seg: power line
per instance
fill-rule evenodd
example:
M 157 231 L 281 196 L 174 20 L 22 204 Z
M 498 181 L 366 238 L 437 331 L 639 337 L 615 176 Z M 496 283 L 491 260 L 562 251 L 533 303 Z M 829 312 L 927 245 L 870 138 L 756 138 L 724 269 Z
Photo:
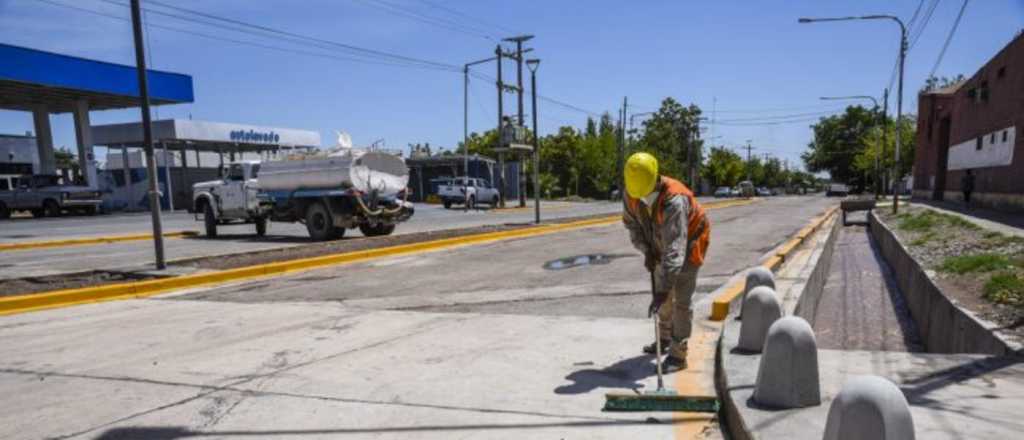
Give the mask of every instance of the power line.
M 917 42 L 922 36 L 930 21 L 933 16 L 935 10 L 939 3 L 939 0 L 933 0 L 924 16 L 921 26 L 919 26 L 916 36 L 912 37 L 908 47 L 908 51 L 915 46 Z
M 472 26 L 465 26 L 451 20 L 429 16 L 399 5 L 382 0 L 358 0 L 364 4 L 389 13 L 407 18 L 423 23 L 449 30 L 493 41 L 497 41 L 496 37 Z
M 485 25 L 499 29 L 510 34 L 518 34 L 519 32 L 503 26 L 487 22 L 471 16 L 449 7 L 427 0 L 419 0 L 423 3 L 434 8 L 449 12 L 450 14 L 460 16 L 466 18 L 475 22 L 479 22 Z
M 339 61 L 347 61 L 386 66 L 428 69 L 437 70 L 426 66 L 398 63 L 381 60 L 375 60 L 349 57 L 277 46 L 213 35 L 180 28 L 148 22 L 148 27 L 214 40 L 259 48 L 286 53 L 311 56 Z M 123 17 L 94 10 L 48 0 L 36 0 L 43 3 L 94 15 L 122 21 L 129 21 L 128 17 Z
M 957 30 L 969 1 L 970 0 L 964 0 L 953 25 L 949 33 L 933 67 L 930 72 L 928 78 L 934 77 L 935 74 L 948 48 L 953 37 Z
M 583 113 L 595 117 L 600 117 L 602 113 L 592 111 L 552 98 L 539 94 L 538 95 L 538 99 L 578 112 Z M 482 80 L 488 81 L 492 83 L 497 82 L 496 78 L 480 72 L 471 72 L 470 75 Z
M 248 29 L 253 29 L 268 33 L 315 43 L 321 46 L 325 45 L 349 51 L 356 55 L 382 58 L 387 60 L 426 65 L 442 70 L 460 71 L 459 67 L 451 64 L 422 59 L 348 44 L 295 33 L 265 26 L 219 16 L 176 6 L 153 0 L 148 0 L 149 4 L 172 10 L 189 14 Z M 213 24 L 207 21 L 200 20 L 151 9 L 145 9 L 156 14 L 167 16 L 239 32 L 245 32 L 237 28 Z M 121 6 L 126 6 L 125 4 L 114 0 L 98 0 Z

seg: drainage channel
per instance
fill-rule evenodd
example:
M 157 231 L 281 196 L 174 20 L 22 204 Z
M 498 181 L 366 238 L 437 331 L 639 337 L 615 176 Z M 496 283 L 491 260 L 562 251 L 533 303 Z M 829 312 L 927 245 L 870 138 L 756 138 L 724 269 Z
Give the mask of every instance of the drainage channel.
M 911 316 L 891 270 L 866 226 L 852 225 L 839 228 L 828 276 L 823 289 L 814 320 L 814 330 L 819 349 L 921 352 L 925 351 L 917 327 Z

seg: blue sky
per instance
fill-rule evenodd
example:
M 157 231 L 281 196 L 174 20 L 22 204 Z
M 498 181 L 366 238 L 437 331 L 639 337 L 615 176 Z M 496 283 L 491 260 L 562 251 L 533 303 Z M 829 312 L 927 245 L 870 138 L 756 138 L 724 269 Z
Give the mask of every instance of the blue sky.
M 715 143 L 736 146 L 751 138 L 757 154 L 770 154 L 796 162 L 812 135 L 807 122 L 767 125 L 735 125 L 745 119 L 792 115 L 811 115 L 841 108 L 843 104 L 818 101 L 820 95 L 880 94 L 891 78 L 899 33 L 891 21 L 869 21 L 800 25 L 796 18 L 890 13 L 909 20 L 920 0 L 800 1 L 499 1 L 485 0 L 166 1 L 186 8 L 333 41 L 455 65 L 493 55 L 495 42 L 479 34 L 503 37 L 515 32 L 536 34 L 533 56 L 543 59 L 538 74 L 539 93 L 597 114 L 608 110 L 614 117 L 625 95 L 633 112 L 653 111 L 666 95 L 702 107 L 708 117 L 716 109 Z M 325 146 L 333 145 L 333 130 L 349 131 L 358 146 L 383 138 L 389 147 L 401 148 L 418 141 L 452 148 L 462 137 L 462 80 L 460 73 L 359 63 L 276 51 L 150 28 L 150 67 L 193 75 L 197 102 L 159 108 L 159 118 L 175 117 L 321 130 Z M 127 8 L 99 0 L 0 0 L 0 42 L 133 65 L 130 23 L 49 4 L 60 3 L 127 18 Z M 1024 0 L 972 0 L 936 75 L 972 74 L 1024 27 Z M 934 64 L 961 5 L 961 0 L 941 0 L 908 56 L 904 111 L 915 112 L 916 93 Z M 496 118 L 494 85 L 473 79 L 470 98 L 470 130 L 479 131 L 493 127 Z M 148 23 L 300 50 L 320 50 L 148 14 Z M 541 133 L 548 133 L 567 123 L 582 127 L 587 114 L 540 101 Z M 19 133 L 33 129 L 30 113 L 0 111 L 0 132 Z M 70 116 L 54 117 L 55 144 L 74 147 Z M 93 112 L 93 123 L 137 121 L 138 110 Z M 473 25 L 482 31 L 458 32 L 409 18 L 409 12 L 457 22 L 460 30 Z M 514 98 L 507 96 L 506 113 L 515 112 Z M 494 64 L 476 67 L 493 77 Z M 397 6 L 401 12 L 388 11 L 381 1 Z M 922 15 L 933 1 L 925 0 Z

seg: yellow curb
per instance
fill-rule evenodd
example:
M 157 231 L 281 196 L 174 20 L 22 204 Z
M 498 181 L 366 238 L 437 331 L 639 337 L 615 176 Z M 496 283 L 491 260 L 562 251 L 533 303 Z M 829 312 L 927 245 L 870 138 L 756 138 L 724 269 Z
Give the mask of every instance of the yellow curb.
M 610 225 L 621 221 L 621 215 L 616 214 L 610 216 L 559 224 L 544 225 L 506 231 L 487 233 L 336 254 L 263 264 L 233 269 L 168 278 L 53 291 L 5 297 L 0 297 L 0 316 L 88 303 L 131 298 L 141 298 L 177 289 L 219 284 L 343 264 L 350 264 L 380 258 L 449 249 L 504 240 L 542 235 L 569 230 Z M 711 209 L 723 208 L 725 204 L 707 206 Z
M 774 272 L 782 265 L 788 255 L 801 244 L 808 237 L 812 234 L 828 219 L 835 213 L 838 207 L 831 207 L 821 215 L 815 218 L 790 239 L 776 250 L 775 254 L 760 265 Z M 743 291 L 743 282 L 737 282 L 729 286 L 713 300 L 710 319 L 714 321 L 722 321 L 727 317 L 731 304 Z
M 131 235 L 108 236 L 44 241 L 30 242 L 10 243 L 0 244 L 0 251 L 11 251 L 33 249 L 75 246 L 142 240 L 148 240 L 153 238 L 153 234 L 129 234 Z M 163 236 L 167 238 L 194 237 L 199 235 L 197 231 L 179 231 L 164 233 Z

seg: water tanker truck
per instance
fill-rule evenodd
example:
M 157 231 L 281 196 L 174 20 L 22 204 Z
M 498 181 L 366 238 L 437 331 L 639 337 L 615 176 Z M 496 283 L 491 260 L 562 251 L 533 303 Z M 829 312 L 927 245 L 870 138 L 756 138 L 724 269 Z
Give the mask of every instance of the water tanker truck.
M 258 236 L 266 235 L 268 222 L 303 222 L 313 240 L 328 240 L 341 238 L 347 229 L 359 228 L 365 236 L 390 235 L 398 223 L 409 219 L 414 211 L 412 203 L 406 200 L 409 171 L 403 159 L 393 154 L 350 150 L 324 155 L 304 155 L 277 161 L 234 161 L 223 167 L 221 179 L 193 184 L 193 203 L 196 219 L 203 221 L 207 237 L 216 237 L 219 226 L 233 224 L 254 224 Z

